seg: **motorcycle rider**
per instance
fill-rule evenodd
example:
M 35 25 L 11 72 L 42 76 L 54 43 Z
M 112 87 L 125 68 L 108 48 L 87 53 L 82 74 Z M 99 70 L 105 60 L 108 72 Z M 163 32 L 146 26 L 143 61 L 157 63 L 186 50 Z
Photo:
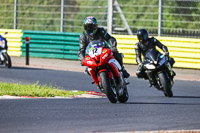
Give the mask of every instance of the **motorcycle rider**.
M 121 55 L 118 51 L 117 46 L 117 42 L 115 38 L 110 35 L 105 31 L 103 27 L 98 27 L 98 23 L 96 18 L 93 16 L 89 16 L 87 17 L 86 17 L 83 24 L 84 28 L 84 30 L 82 34 L 80 36 L 79 40 L 80 48 L 78 54 L 79 60 L 81 61 L 81 65 L 85 55 L 85 51 L 87 46 L 90 42 L 94 40 L 98 40 L 102 39 L 107 41 L 110 45 L 111 47 L 111 51 L 112 51 L 115 58 L 119 63 L 122 67 L 122 71 L 124 76 L 124 78 L 128 78 L 130 76 L 128 72 L 125 69 L 123 65 L 123 63 Z
M 161 49 L 162 49 L 165 55 L 169 56 L 168 48 L 155 38 L 153 37 L 149 38 L 148 33 L 146 29 L 139 29 L 137 32 L 137 37 L 139 41 L 140 42 L 136 43 L 135 47 L 136 57 L 136 61 L 138 65 L 138 68 L 136 72 L 137 77 L 140 78 L 148 79 L 146 73 L 145 75 L 145 70 L 143 66 L 143 63 L 141 57 L 141 53 L 144 57 L 145 55 L 148 51 L 150 49 L 156 49 L 156 45 L 157 46 Z M 172 67 L 175 62 L 175 60 L 174 59 L 169 57 L 169 61 Z M 176 74 L 173 70 L 173 75 L 171 76 L 175 76 Z

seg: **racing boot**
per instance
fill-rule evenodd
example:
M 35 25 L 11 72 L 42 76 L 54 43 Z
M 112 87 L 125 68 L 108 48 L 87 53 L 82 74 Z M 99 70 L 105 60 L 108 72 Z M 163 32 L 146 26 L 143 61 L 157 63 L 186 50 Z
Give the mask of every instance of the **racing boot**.
M 124 78 L 128 78 L 130 75 L 125 69 L 123 65 L 122 70 L 122 71 Z
M 129 83 L 125 77 L 124 80 L 124 81 L 126 85 L 130 84 L 130 81 Z

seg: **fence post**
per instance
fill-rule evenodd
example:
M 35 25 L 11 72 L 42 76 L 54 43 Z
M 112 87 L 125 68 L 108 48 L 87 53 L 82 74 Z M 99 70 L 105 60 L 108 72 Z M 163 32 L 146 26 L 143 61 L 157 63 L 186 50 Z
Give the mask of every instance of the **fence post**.
M 125 17 L 121 9 L 117 0 L 115 0 L 115 4 L 116 8 L 118 11 L 122 20 L 124 23 L 127 30 L 129 34 L 129 35 L 133 35 L 132 31 L 131 30 L 129 24 L 128 26 L 128 22 L 127 22 Z
M 159 11 L 158 16 L 159 14 L 158 19 L 158 36 L 161 36 L 163 31 L 162 28 L 163 30 L 163 0 L 159 0 Z
M 26 65 L 29 65 L 29 43 L 30 37 L 26 37 L 25 39 L 26 47 Z
M 61 12 L 60 25 L 60 32 L 61 32 L 65 31 L 63 30 L 64 20 L 64 0 L 61 0 Z
M 107 20 L 107 32 L 110 34 L 112 34 L 112 30 L 113 16 L 113 0 L 108 0 L 108 8 L 107 6 L 108 10 L 107 8 L 108 13 Z
M 17 7 L 18 1 L 19 0 L 14 0 L 14 27 L 12 28 L 17 29 L 17 9 L 18 5 Z

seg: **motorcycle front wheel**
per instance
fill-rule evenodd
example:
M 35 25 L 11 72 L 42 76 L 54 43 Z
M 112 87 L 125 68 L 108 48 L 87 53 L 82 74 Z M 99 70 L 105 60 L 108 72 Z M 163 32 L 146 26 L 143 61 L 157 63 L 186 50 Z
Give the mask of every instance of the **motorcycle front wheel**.
M 112 87 L 110 81 L 109 80 L 109 76 L 108 78 L 107 72 L 104 71 L 99 74 L 101 82 L 101 84 L 103 88 L 105 91 L 105 93 L 107 97 L 111 103 L 116 103 L 117 101 L 117 96 L 115 88 Z
M 121 96 L 118 95 L 118 100 L 120 103 L 124 103 L 128 100 L 129 96 L 128 91 L 126 86 L 124 86 L 123 90 L 124 88 L 123 93 L 123 95 Z
M 170 82 L 167 78 L 165 73 L 162 72 L 158 74 L 158 76 L 160 80 L 161 85 L 162 85 L 165 96 L 169 97 L 173 97 L 173 93 L 171 89 L 172 85 L 171 87 Z
M 12 64 L 10 57 L 7 53 L 3 53 L 4 59 L 4 63 L 6 68 L 11 68 Z

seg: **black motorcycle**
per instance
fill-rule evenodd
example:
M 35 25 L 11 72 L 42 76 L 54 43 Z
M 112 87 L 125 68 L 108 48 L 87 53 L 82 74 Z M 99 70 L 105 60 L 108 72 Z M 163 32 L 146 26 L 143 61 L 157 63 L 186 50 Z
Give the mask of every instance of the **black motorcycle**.
M 174 78 L 172 69 L 171 65 L 169 61 L 169 56 L 164 55 L 160 53 L 160 52 L 155 49 L 150 49 L 146 54 L 144 58 L 144 62 L 143 62 L 145 70 L 145 72 L 147 76 L 151 86 L 153 85 L 153 86 L 159 90 L 163 91 L 165 96 L 169 97 L 173 97 L 172 87 L 174 83 Z
M 7 45 L 7 41 L 5 38 L 4 42 L 0 42 L 0 65 L 5 65 L 6 68 L 11 68 L 12 64 L 11 59 L 7 52 L 7 47 L 8 49 Z M 8 32 L 4 33 L 7 34 L 7 33 Z

